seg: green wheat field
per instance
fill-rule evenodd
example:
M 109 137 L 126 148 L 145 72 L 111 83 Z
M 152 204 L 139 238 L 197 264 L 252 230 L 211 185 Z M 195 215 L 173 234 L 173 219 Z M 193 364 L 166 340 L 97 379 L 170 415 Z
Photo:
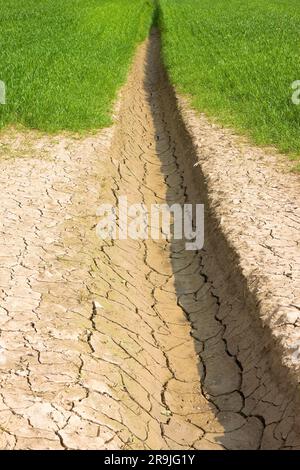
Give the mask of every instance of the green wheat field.
M 292 83 L 300 78 L 300 1 L 294 0 L 148 0 L 0 0 L 0 79 L 6 84 L 7 104 L 0 107 L 0 128 L 13 125 L 53 132 L 64 130 L 77 131 L 95 130 L 110 125 L 113 105 L 120 87 L 124 82 L 137 45 L 146 38 L 154 19 L 161 29 L 163 58 L 172 82 L 180 92 L 190 97 L 192 106 L 217 121 L 249 137 L 256 143 L 263 145 L 275 145 L 279 150 L 290 154 L 296 158 L 300 153 L 300 107 L 292 102 Z

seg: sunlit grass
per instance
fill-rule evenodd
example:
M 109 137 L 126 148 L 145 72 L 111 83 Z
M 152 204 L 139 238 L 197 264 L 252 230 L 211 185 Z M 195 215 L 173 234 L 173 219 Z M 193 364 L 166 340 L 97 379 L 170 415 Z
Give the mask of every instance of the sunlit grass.
M 239 131 L 248 135 L 259 144 L 274 144 L 282 151 L 300 154 L 300 107 L 293 104 L 291 99 L 293 91 L 290 85 L 296 80 L 300 80 L 300 2 L 295 0 L 160 0 L 162 14 L 160 21 L 163 31 L 163 51 L 165 60 L 173 82 L 181 91 L 191 96 L 193 105 L 227 125 L 235 127 Z
M 144 39 L 149 29 L 153 12 L 152 2 L 144 0 L 0 0 L 0 78 L 6 85 L 7 105 L 0 105 L 0 128 L 10 125 L 19 125 L 49 131 L 67 130 L 78 131 L 103 127 L 111 123 L 112 105 L 118 89 L 125 80 L 129 64 L 138 42 Z

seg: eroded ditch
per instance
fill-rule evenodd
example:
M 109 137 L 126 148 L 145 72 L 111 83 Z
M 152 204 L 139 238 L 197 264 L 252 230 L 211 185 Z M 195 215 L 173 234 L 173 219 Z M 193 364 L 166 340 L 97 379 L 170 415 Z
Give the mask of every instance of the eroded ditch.
M 164 410 L 148 423 L 149 431 L 156 429 L 156 437 L 149 447 L 235 448 L 279 448 L 297 446 L 297 434 L 294 429 L 295 413 L 292 393 L 282 393 L 272 378 L 268 356 L 268 347 L 254 318 L 247 312 L 238 294 L 226 287 L 226 270 L 217 265 L 212 252 L 213 248 L 207 243 L 201 252 L 186 252 L 183 242 L 156 242 L 148 240 L 142 243 L 120 242 L 103 250 L 110 259 L 125 252 L 129 255 L 127 270 L 137 283 L 137 289 L 142 291 L 142 299 L 129 289 L 122 293 L 129 299 L 141 324 L 151 329 L 151 347 L 159 353 L 159 369 L 157 369 L 157 358 L 146 362 L 150 375 L 156 377 L 161 366 L 160 385 L 155 381 L 147 391 Z M 142 202 L 146 205 L 165 202 L 169 204 L 202 201 L 190 157 L 191 149 L 176 114 L 176 104 L 161 64 L 159 36 L 154 30 L 148 42 L 140 49 L 123 96 L 120 121 L 112 153 L 112 163 L 116 169 L 113 191 L 115 198 L 122 194 L 128 195 L 129 203 Z M 131 333 L 142 338 L 134 328 Z M 162 414 L 168 416 L 162 421 Z M 140 366 L 147 367 L 143 361 Z
M 75 159 L 65 146 L 62 159 L 65 180 L 52 182 L 35 202 L 40 207 L 42 199 L 44 205 L 36 225 L 36 239 L 27 238 L 21 259 L 8 277 L 16 289 L 23 285 L 22 310 L 5 294 L 7 315 L 0 340 L 11 356 L 1 375 L 1 401 L 0 420 L 3 448 L 37 448 L 176 449 L 221 449 L 300 448 L 294 390 L 285 390 L 275 380 L 270 364 L 269 347 L 254 316 L 248 312 L 240 292 L 216 255 L 218 249 L 210 240 L 216 227 L 208 225 L 204 250 L 187 252 L 182 241 L 131 240 L 101 241 L 96 237 L 94 209 L 99 202 L 116 204 L 119 196 L 126 195 L 130 204 L 202 202 L 203 188 L 192 164 L 192 148 L 177 116 L 175 100 L 160 61 L 160 39 L 154 30 L 149 39 L 139 48 L 127 83 L 123 90 L 111 148 L 103 152 L 92 139 L 86 146 L 86 154 Z M 70 214 L 64 224 L 53 223 L 58 207 Z M 75 169 L 79 193 L 72 196 Z M 97 197 L 99 174 L 101 202 Z M 49 240 L 49 227 L 53 227 L 51 236 L 55 241 Z M 28 311 L 23 308 L 29 294 Z M 44 165 L 44 172 L 54 169 Z M 53 194 L 51 205 L 47 197 Z

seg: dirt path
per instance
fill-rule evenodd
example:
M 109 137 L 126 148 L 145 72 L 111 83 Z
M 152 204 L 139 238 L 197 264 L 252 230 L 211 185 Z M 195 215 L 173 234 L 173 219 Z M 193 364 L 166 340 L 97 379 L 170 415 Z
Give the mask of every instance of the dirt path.
M 186 251 L 182 242 L 120 240 L 115 242 L 101 241 L 96 235 L 96 209 L 102 203 L 115 203 L 119 195 L 127 195 L 129 203 L 194 202 L 198 195 L 191 180 L 181 136 L 172 120 L 173 112 L 159 60 L 159 39 L 153 32 L 150 40 L 140 47 L 128 83 L 123 91 L 118 119 L 110 149 L 111 130 L 78 142 L 65 138 L 58 144 L 48 142 L 46 158 L 15 158 L 1 162 L 2 219 L 0 268 L 1 290 L 1 357 L 0 448 L 11 448 L 190 449 L 287 448 L 300 446 L 294 424 L 295 411 L 290 398 L 282 393 L 272 379 L 261 339 L 240 301 L 231 295 L 222 276 L 222 267 L 217 267 L 208 245 L 200 252 Z M 208 275 L 213 264 L 216 276 L 212 280 Z M 46 148 L 43 139 L 35 146 Z

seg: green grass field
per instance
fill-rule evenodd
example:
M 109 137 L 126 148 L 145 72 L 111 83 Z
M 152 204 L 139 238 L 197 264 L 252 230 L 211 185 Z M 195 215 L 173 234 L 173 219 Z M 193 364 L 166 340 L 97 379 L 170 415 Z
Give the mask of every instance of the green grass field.
M 300 4 L 297 0 L 177 0 L 158 0 L 160 17 L 159 22 L 162 31 L 164 59 L 173 82 L 180 91 L 190 96 L 195 108 L 249 136 L 259 144 L 273 144 L 282 151 L 300 156 L 300 107 L 292 103 L 292 83 L 300 78 Z M 6 83 L 7 104 L 0 107 L 0 129 L 10 125 L 18 125 L 53 132 L 63 130 L 80 131 L 97 129 L 110 124 L 113 103 L 118 89 L 124 83 L 130 62 L 137 44 L 147 36 L 153 17 L 153 0 L 0 0 L 0 80 Z
M 296 80 L 300 80 L 300 0 L 160 0 L 161 15 L 160 21 L 163 32 L 163 47 L 164 59 L 174 84 L 184 93 L 191 96 L 193 105 L 198 109 L 245 134 L 249 135 L 259 144 L 274 144 L 282 151 L 300 154 L 300 107 L 293 104 L 291 100 L 292 93 L 291 84 Z
M 0 128 L 10 125 L 19 125 L 49 131 L 57 131 L 64 129 L 75 131 L 99 128 L 111 124 L 112 104 L 118 89 L 125 79 L 129 64 L 137 43 L 145 38 L 151 25 L 153 10 L 151 2 L 143 0 L 0 0 L 0 80 L 6 83 L 7 104 L 0 107 Z

